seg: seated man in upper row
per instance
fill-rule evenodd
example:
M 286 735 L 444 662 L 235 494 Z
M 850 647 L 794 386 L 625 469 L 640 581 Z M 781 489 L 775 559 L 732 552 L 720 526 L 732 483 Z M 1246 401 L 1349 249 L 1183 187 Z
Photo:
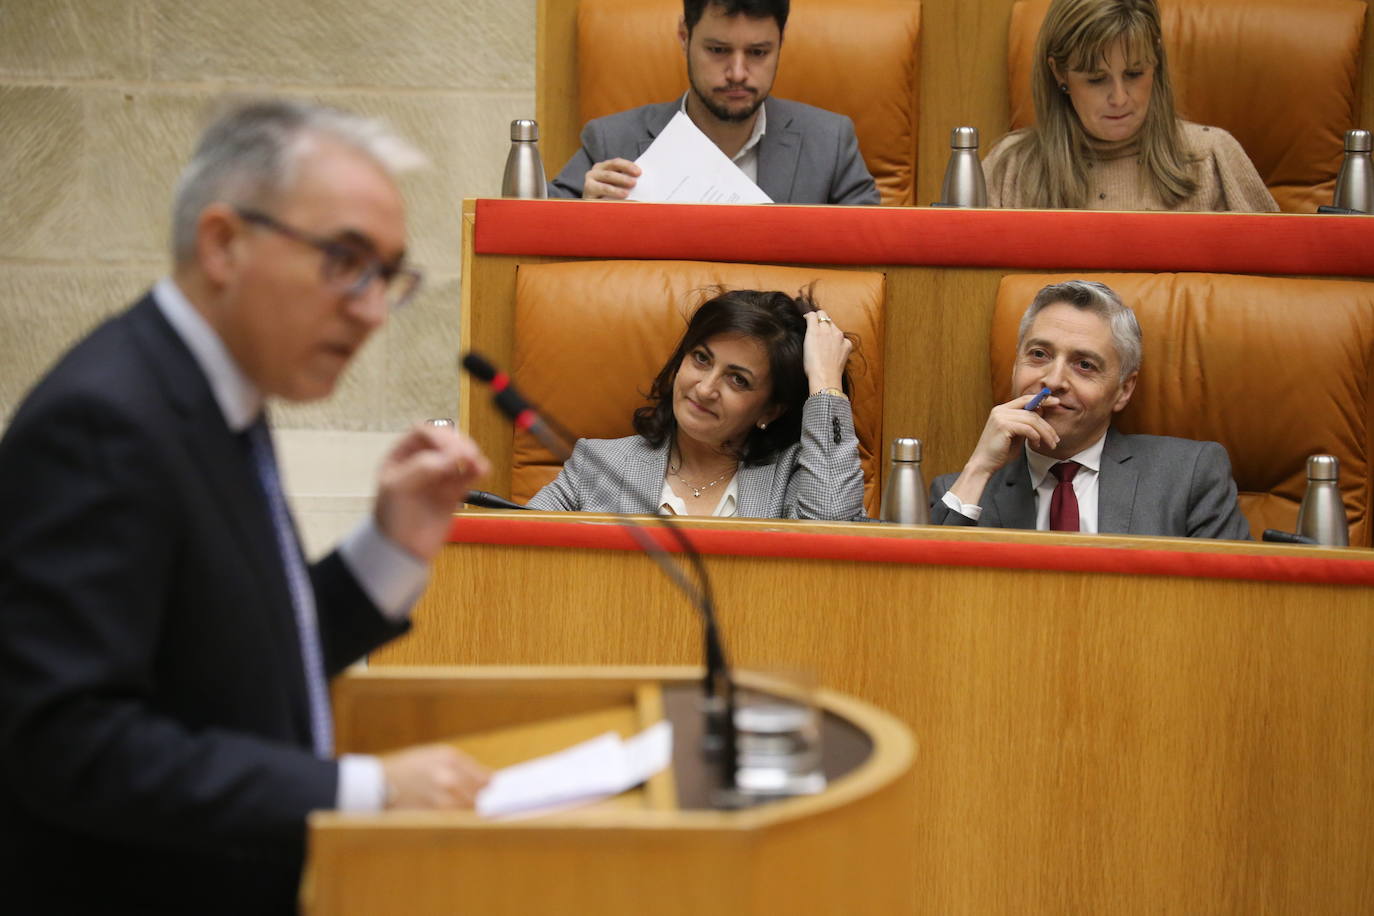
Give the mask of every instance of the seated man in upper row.
M 642 170 L 631 160 L 641 155 L 678 111 L 684 111 L 707 137 L 776 203 L 877 205 L 880 197 L 860 155 L 852 122 L 847 117 L 797 102 L 770 98 L 789 10 L 789 0 L 684 0 L 684 12 L 677 31 L 686 56 L 690 88 L 681 99 L 637 108 L 588 122 L 582 133 L 582 147 L 550 185 L 550 196 L 595 199 L 626 199 Z
M 1217 443 L 1158 436 L 1121 434 L 1111 427 L 1112 416 L 1126 407 L 1134 390 L 1141 359 L 1141 332 L 1133 311 L 1105 284 L 1073 280 L 1041 289 L 1021 320 L 1012 383 L 1015 399 L 993 408 L 976 448 L 960 473 L 940 476 L 933 482 L 931 519 L 934 524 L 1249 540 L 1249 527 L 1239 508 L 1227 452 Z M 1050 392 L 1034 411 L 1025 408 L 1044 387 Z

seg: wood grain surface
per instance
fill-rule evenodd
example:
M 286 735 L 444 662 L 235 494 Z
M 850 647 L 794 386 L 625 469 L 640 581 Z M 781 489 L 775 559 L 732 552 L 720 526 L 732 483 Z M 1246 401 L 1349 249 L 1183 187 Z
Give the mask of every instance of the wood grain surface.
M 1362 912 L 1374 907 L 1374 753 L 1374 609 L 1367 589 L 1345 586 L 797 559 L 709 557 L 729 652 L 741 668 L 811 668 L 823 684 L 895 712 L 920 737 L 922 753 L 909 820 L 919 864 L 913 876 L 920 913 Z M 692 611 L 648 560 L 632 552 L 454 544 L 446 550 L 417 613 L 414 634 L 374 656 L 374 664 L 689 664 L 700 659 L 700 629 Z M 1064 537 L 1030 532 L 945 532 L 913 529 L 919 535 L 1065 544 Z M 1150 540 L 1151 545 L 1222 553 L 1243 550 L 1292 557 L 1294 548 Z M 770 523 L 778 530 L 860 530 L 864 527 Z M 1364 558 L 1366 551 L 1322 552 Z M 1105 547 L 1133 539 L 1100 538 Z
M 654 799 L 653 786 L 636 803 L 605 805 L 530 819 L 488 821 L 470 813 L 392 812 L 369 816 L 319 812 L 310 818 L 310 863 L 301 895 L 309 916 L 392 913 L 423 916 L 463 912 L 501 916 L 532 913 L 663 914 L 678 916 L 707 912 L 741 916 L 807 912 L 907 913 L 913 911 L 912 844 L 905 816 L 911 805 L 914 746 L 909 731 L 883 712 L 830 691 L 817 691 L 817 706 L 851 722 L 874 742 L 871 758 L 822 794 L 734 812 L 674 810 L 642 803 Z M 601 724 L 608 701 L 626 716 L 644 716 L 644 688 L 690 682 L 699 676 L 694 669 L 575 669 L 373 670 L 341 679 L 334 690 L 341 735 L 367 746 L 370 727 L 396 733 L 391 716 L 411 724 L 408 740 L 422 741 L 485 730 L 494 706 L 506 705 L 518 727 L 473 736 L 490 753 L 508 757 L 515 749 L 491 746 L 504 735 L 521 749 L 548 741 L 538 736 L 542 714 L 553 712 L 552 733 Z M 570 706 L 600 711 L 569 715 Z

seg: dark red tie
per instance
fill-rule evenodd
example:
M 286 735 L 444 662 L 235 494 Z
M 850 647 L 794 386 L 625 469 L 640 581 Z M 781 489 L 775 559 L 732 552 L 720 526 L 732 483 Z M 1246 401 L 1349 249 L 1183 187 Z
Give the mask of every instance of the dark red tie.
M 1056 531 L 1080 531 L 1079 507 L 1072 483 L 1073 479 L 1080 467 L 1078 463 L 1070 461 L 1058 463 L 1051 468 L 1051 473 L 1057 478 L 1058 482 L 1052 494 L 1049 517 L 1049 529 Z

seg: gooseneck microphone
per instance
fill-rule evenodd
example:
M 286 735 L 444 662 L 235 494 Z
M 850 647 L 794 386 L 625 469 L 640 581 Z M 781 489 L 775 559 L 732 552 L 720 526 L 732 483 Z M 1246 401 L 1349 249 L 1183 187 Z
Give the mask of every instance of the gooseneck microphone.
M 484 490 L 470 489 L 464 502 L 469 505 L 486 508 L 509 510 L 525 510 L 529 508 L 493 493 Z
M 711 584 L 703 561 L 685 531 L 657 512 L 658 507 L 646 502 L 642 509 L 671 534 L 682 550 L 696 575 L 697 582 L 692 581 L 658 541 L 631 517 L 624 517 L 623 526 L 644 553 L 651 558 L 697 609 L 703 622 L 704 650 L 706 672 L 703 682 L 706 713 L 705 745 L 708 753 L 719 756 L 721 786 L 728 792 L 735 789 L 737 761 L 734 688 L 718 627 Z M 541 414 L 515 387 L 509 375 L 475 352 L 469 351 L 462 357 L 461 365 L 471 376 L 490 387 L 495 405 L 517 428 L 528 432 L 561 461 L 566 461 L 571 454 L 567 436 L 559 426 Z M 590 450 L 582 456 L 600 473 L 614 477 L 621 472 Z

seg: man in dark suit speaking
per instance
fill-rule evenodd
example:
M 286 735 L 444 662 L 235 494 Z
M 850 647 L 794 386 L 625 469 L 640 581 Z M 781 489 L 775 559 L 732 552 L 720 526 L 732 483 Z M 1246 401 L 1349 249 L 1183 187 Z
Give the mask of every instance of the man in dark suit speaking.
M 860 154 L 852 122 L 847 117 L 802 103 L 769 97 L 779 63 L 789 0 L 686 0 L 677 33 L 686 57 L 689 89 L 680 99 L 640 107 L 588 122 L 582 133 L 582 146 L 550 185 L 550 196 L 595 199 L 626 199 L 642 172 L 632 160 L 643 154 L 680 110 L 775 203 L 877 205 L 880 197 Z
M 1011 388 L 1017 397 L 993 409 L 975 449 L 960 473 L 941 476 L 933 482 L 931 519 L 934 524 L 1190 537 L 1249 539 L 1248 525 L 1239 508 L 1228 456 L 1220 444 L 1171 437 L 1121 434 L 1111 427 L 1112 416 L 1126 407 L 1133 393 L 1142 356 L 1141 332 L 1134 313 L 1103 283 L 1070 281 L 1045 287 L 1037 295 L 1021 320 Z
M 282 493 L 264 410 L 264 399 L 312 400 L 326 396 L 365 340 L 414 289 L 419 275 L 404 266 L 405 220 L 394 175 L 420 156 L 376 122 L 304 103 L 268 101 L 237 106 L 208 128 L 177 188 L 173 224 L 174 271 L 132 308 L 101 326 L 64 356 L 17 410 L 0 446 L 0 894 L 9 913 L 293 912 L 308 811 L 468 806 L 487 776 L 476 764 L 444 745 L 413 748 L 383 757 L 334 756 L 327 679 L 368 650 L 402 632 L 458 503 L 487 463 L 474 444 L 456 433 L 420 428 L 404 436 L 383 463 L 373 515 L 333 553 L 311 566 L 304 561 Z

